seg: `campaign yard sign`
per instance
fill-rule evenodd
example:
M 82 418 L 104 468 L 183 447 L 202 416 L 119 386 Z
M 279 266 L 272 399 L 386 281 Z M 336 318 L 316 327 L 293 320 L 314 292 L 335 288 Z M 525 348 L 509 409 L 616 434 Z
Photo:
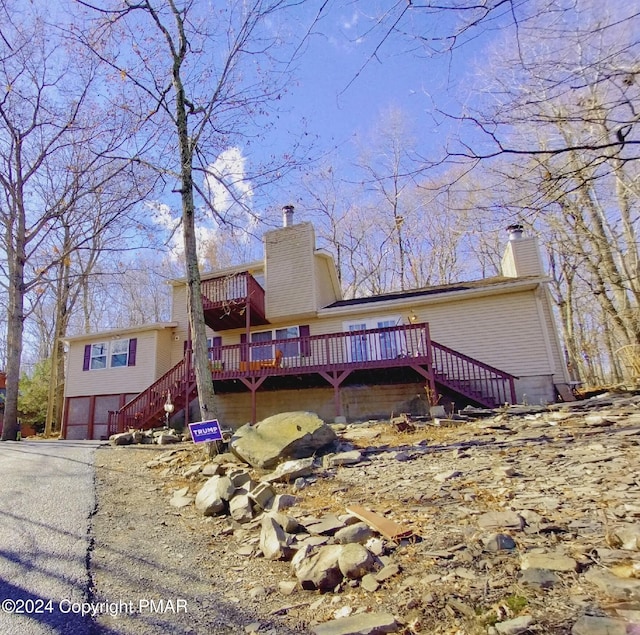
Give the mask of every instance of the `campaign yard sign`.
M 189 427 L 194 444 L 222 440 L 222 434 L 218 420 L 214 420 L 190 423 Z

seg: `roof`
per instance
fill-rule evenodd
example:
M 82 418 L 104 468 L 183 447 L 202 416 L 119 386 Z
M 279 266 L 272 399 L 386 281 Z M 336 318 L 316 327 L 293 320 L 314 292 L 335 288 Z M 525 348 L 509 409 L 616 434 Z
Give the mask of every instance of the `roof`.
M 370 296 L 337 301 L 323 308 L 326 309 L 363 305 L 389 301 L 417 298 L 463 291 L 496 288 L 500 286 L 520 286 L 523 281 L 532 282 L 539 282 L 545 280 L 539 276 L 517 277 L 496 276 L 479 280 L 426 287 L 403 291 L 391 292 Z
M 119 337 L 142 332 L 177 328 L 180 325 L 176 322 L 160 322 L 158 323 L 151 323 L 123 328 L 82 334 L 63 338 L 64 342 L 76 342 L 84 340 L 88 340 L 95 341 L 101 338 L 108 337 Z

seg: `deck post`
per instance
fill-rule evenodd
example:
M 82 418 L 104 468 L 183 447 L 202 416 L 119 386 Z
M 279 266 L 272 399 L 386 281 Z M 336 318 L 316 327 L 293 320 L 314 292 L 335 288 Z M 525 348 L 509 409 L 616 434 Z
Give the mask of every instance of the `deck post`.
M 340 392 L 340 386 L 346 378 L 347 376 L 351 374 L 351 370 L 345 370 L 341 371 L 319 371 L 320 375 L 333 386 L 334 390 L 335 417 L 338 417 L 342 415 Z
M 426 340 L 426 349 L 428 372 L 428 378 L 427 378 L 430 394 L 435 397 L 437 395 L 433 364 L 433 358 L 432 343 L 431 341 L 429 325 L 425 324 L 423 328 Z
M 256 424 L 257 414 L 256 393 L 258 389 L 267 378 L 267 376 L 263 376 L 261 377 L 245 377 L 247 378 L 240 377 L 240 379 L 245 386 L 250 390 L 251 394 L 251 424 Z

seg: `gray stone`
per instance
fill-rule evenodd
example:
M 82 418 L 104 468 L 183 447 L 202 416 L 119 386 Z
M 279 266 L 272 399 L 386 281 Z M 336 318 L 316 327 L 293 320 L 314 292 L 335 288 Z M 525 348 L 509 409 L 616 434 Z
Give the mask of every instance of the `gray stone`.
M 249 557 L 253 555 L 255 550 L 253 546 L 251 545 L 241 545 L 236 551 L 237 554 L 245 557 Z
M 376 556 L 382 556 L 385 551 L 385 543 L 381 538 L 373 537 L 367 541 L 365 545 L 370 552 Z
M 271 500 L 268 504 L 268 509 L 274 512 L 278 512 L 291 507 L 296 504 L 298 499 L 294 496 L 289 494 L 276 494 Z
M 518 513 L 511 511 L 492 511 L 480 515 L 477 520 L 478 526 L 485 529 L 501 529 L 506 528 L 520 530 L 522 529 L 524 523 L 523 519 Z
M 442 483 L 462 475 L 462 472 L 455 470 L 451 470 L 439 473 L 434 476 L 434 480 Z
M 216 475 L 210 478 L 197 493 L 195 501 L 196 508 L 206 516 L 210 516 L 218 514 L 225 511 L 227 502 L 232 498 L 235 489 L 229 479 L 225 476 Z
M 570 557 L 561 554 L 547 553 L 527 553 L 522 555 L 521 560 L 521 570 L 532 569 L 544 569 L 552 571 L 566 572 L 571 571 L 576 571 L 578 567 L 576 560 Z
M 177 508 L 183 508 L 191 505 L 194 501 L 194 496 L 187 496 L 176 492 L 172 497 L 169 502 L 170 506 Z
M 251 476 L 249 472 L 241 468 L 233 468 L 227 472 L 226 476 L 229 478 L 233 485 L 237 488 L 244 488 L 250 491 L 251 487 L 244 487 L 251 483 Z
M 547 569 L 530 568 L 522 571 L 519 580 L 521 585 L 539 589 L 546 589 L 551 588 L 560 581 L 558 577 L 554 572 Z
M 133 443 L 134 437 L 132 432 L 122 432 L 124 433 L 113 434 L 109 439 L 110 443 L 113 445 L 128 445 Z
M 350 525 L 338 530 L 335 534 L 334 537 L 337 543 L 343 544 L 354 543 L 364 544 L 373 536 L 373 532 L 367 524 L 363 522 L 357 522 L 357 523 Z
M 201 474 L 208 477 L 217 475 L 221 473 L 221 468 L 220 464 L 210 462 L 203 466 L 201 470 Z
M 253 518 L 253 510 L 251 500 L 247 494 L 234 495 L 229 504 L 229 509 L 231 517 L 239 523 L 245 523 L 250 522 Z
M 359 579 L 372 570 L 375 564 L 375 560 L 371 553 L 363 546 L 355 543 L 351 543 L 343 546 L 338 558 L 338 565 L 342 574 L 347 578 L 352 579 Z
M 636 551 L 640 550 L 640 525 L 636 524 L 632 525 L 624 525 L 615 529 L 613 533 L 616 538 L 620 541 L 622 549 Z
M 307 487 L 308 483 L 306 479 L 302 477 L 298 477 L 300 478 L 295 479 L 293 486 L 296 491 L 299 491 Z
M 165 445 L 179 443 L 182 441 L 181 437 L 175 434 L 171 433 L 162 433 L 155 437 L 155 442 L 159 445 Z
M 400 626 L 391 614 L 383 613 L 362 613 L 360 614 L 323 623 L 312 628 L 313 635 L 382 635 L 390 633 L 395 633 L 400 630 Z
M 640 580 L 631 578 L 620 578 L 606 570 L 592 568 L 583 576 L 586 580 L 599 587 L 605 594 L 614 599 L 619 600 L 640 601 Z
M 533 622 L 533 618 L 527 615 L 523 615 L 506 621 L 495 624 L 496 631 L 501 635 L 518 635 L 528 630 Z
M 297 519 L 282 513 L 278 512 L 270 511 L 269 514 L 283 529 L 287 534 L 297 533 L 301 528 L 301 526 Z
M 201 464 L 196 464 L 184 471 L 183 476 L 185 478 L 190 478 L 200 473 L 201 468 Z
M 326 545 L 311 553 L 307 551 L 301 558 L 295 557 L 292 564 L 296 576 L 302 588 L 306 590 L 319 590 L 323 592 L 331 591 L 343 581 L 343 575 L 340 570 L 338 562 L 343 546 L 337 545 Z
M 335 516 L 333 515 L 329 515 L 316 522 L 304 525 L 306 529 L 310 534 L 317 535 L 322 535 L 326 534 L 333 535 L 338 530 L 344 528 L 344 523 Z
M 624 621 L 605 617 L 583 616 L 572 626 L 571 635 L 626 635 L 631 632 L 627 630 L 628 623 Z
M 233 435 L 230 445 L 233 452 L 252 466 L 267 469 L 273 468 L 283 460 L 310 457 L 336 440 L 336 435 L 332 428 L 321 420 L 316 414 L 307 412 L 289 412 L 272 416 L 253 425 L 248 424 L 239 428 Z
M 261 479 L 265 482 L 293 482 L 299 477 L 303 477 L 312 473 L 314 468 L 314 456 L 300 459 L 290 460 L 280 464 L 272 473 Z
M 510 478 L 517 475 L 517 471 L 514 467 L 510 466 L 501 466 L 496 469 L 496 473 L 499 475 Z
M 380 587 L 380 583 L 376 579 L 375 575 L 371 574 L 366 574 L 362 579 L 360 584 L 363 589 L 369 592 L 373 592 L 377 591 Z
M 298 586 L 298 582 L 293 580 L 286 580 L 278 582 L 278 588 L 281 594 L 288 596 L 293 594 L 296 590 Z
M 262 520 L 260 539 L 259 545 L 264 557 L 270 560 L 279 560 L 291 558 L 292 550 L 289 543 L 287 534 L 272 516 L 265 516 Z
M 268 509 L 275 495 L 275 492 L 269 483 L 261 482 L 247 494 L 250 498 L 260 509 L 264 510 Z
M 326 459 L 326 463 L 327 467 L 334 467 L 347 465 L 351 465 L 359 463 L 363 460 L 363 454 L 358 450 L 352 450 L 330 455 Z
M 400 573 L 400 566 L 394 563 L 392 563 L 385 566 L 379 571 L 376 573 L 375 577 L 378 582 L 382 582 Z
M 516 548 L 516 544 L 511 536 L 499 533 L 488 537 L 484 542 L 484 549 L 493 553 L 505 550 L 512 550 Z

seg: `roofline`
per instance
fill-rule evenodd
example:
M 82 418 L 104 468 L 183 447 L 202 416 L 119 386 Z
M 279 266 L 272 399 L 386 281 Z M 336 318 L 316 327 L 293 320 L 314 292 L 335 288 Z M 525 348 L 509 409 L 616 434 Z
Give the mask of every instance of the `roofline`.
M 409 303 L 417 306 L 456 301 L 468 297 L 478 297 L 502 294 L 506 292 L 515 292 L 535 289 L 541 285 L 550 281 L 549 277 L 540 277 L 539 276 L 502 281 L 491 285 L 451 290 L 444 289 L 438 293 L 424 289 L 423 295 L 413 290 L 394 298 L 385 297 L 378 300 L 376 296 L 361 299 L 365 301 L 351 303 L 347 301 L 341 301 L 339 306 L 330 305 L 318 310 L 318 317 L 327 317 L 331 315 L 345 315 L 369 312 L 373 308 L 380 307 L 386 309 L 392 309 L 396 307 L 406 307 Z M 462 282 L 452 286 L 458 287 L 466 283 Z
M 178 328 L 179 322 L 163 322 L 161 323 L 152 323 L 125 328 L 108 330 L 61 338 L 65 342 L 71 343 L 86 340 L 95 340 L 100 338 L 109 337 L 109 338 L 148 331 L 153 331 Z

